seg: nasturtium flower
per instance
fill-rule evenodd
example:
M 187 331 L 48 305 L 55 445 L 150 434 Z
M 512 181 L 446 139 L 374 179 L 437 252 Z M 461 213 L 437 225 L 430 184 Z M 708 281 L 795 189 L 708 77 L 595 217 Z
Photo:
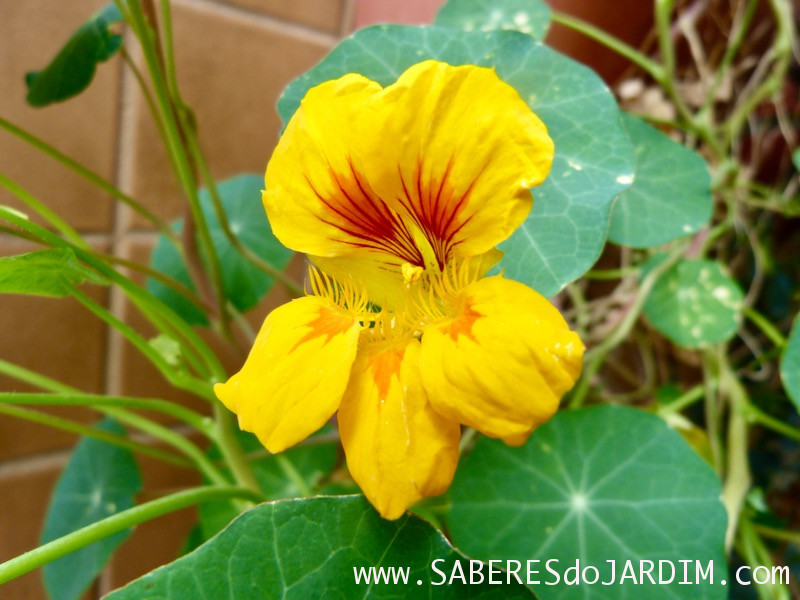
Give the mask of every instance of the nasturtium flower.
M 532 207 L 530 188 L 542 183 L 550 170 L 554 147 L 544 125 L 513 89 L 488 68 L 450 65 L 430 60 L 412 66 L 386 88 L 354 73 L 311 88 L 288 124 L 267 167 L 263 202 L 275 236 L 287 247 L 307 254 L 311 262 L 307 295 L 270 312 L 242 369 L 214 390 L 221 401 L 238 415 L 240 428 L 254 433 L 270 452 L 280 452 L 314 433 L 338 412 L 338 426 L 350 473 L 383 517 L 396 519 L 415 501 L 447 490 L 456 468 L 462 424 L 511 444 L 522 444 L 533 429 L 551 417 L 579 374 L 584 345 L 546 298 L 519 282 L 486 274 L 502 254 L 495 248 L 523 222 Z

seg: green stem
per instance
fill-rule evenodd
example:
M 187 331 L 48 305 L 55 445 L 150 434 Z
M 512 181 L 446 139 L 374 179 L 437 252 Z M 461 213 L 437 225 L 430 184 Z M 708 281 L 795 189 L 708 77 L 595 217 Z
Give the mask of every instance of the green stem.
M 213 401 L 215 397 L 208 383 L 184 373 L 178 373 L 167 362 L 148 342 L 129 326 L 118 319 L 107 310 L 75 287 L 71 293 L 76 299 L 94 314 L 110 326 L 117 330 L 158 369 L 165 378 L 174 386 L 191 392 L 199 396 Z
M 0 392 L 0 405 L 7 404 L 41 405 L 52 406 L 84 406 L 92 408 L 116 408 L 138 409 L 159 412 L 175 418 L 191 426 L 209 438 L 214 436 L 208 419 L 202 415 L 180 405 L 165 400 L 119 396 L 112 396 L 78 393 L 36 393 Z
M 72 244 L 26 218 L 17 211 L 6 207 L 0 207 L 0 217 L 15 226 L 34 235 L 44 244 L 54 247 L 63 247 L 72 249 L 81 260 L 94 268 L 120 287 L 126 295 L 145 317 L 161 331 L 174 332 L 183 348 L 188 351 L 196 351 L 210 370 L 209 374 L 214 381 L 221 381 L 227 378 L 225 369 L 203 339 L 180 317 L 164 304 L 132 281 L 92 254 Z M 210 393 L 202 395 L 209 399 L 215 399 Z
M 705 394 L 706 389 L 704 385 L 697 385 L 680 396 L 671 402 L 662 406 L 657 409 L 657 414 L 663 417 L 680 412 L 689 406 L 701 399 Z
M 29 132 L 22 129 L 8 121 L 0 116 L 0 127 L 26 142 L 44 154 L 49 156 L 97 187 L 125 204 L 155 225 L 160 232 L 171 239 L 176 240 L 175 234 L 169 228 L 165 222 L 133 198 L 120 190 L 98 174 L 77 162 Z
M 729 553 L 733 545 L 742 510 L 752 482 L 749 466 L 748 445 L 748 428 L 746 414 L 748 402 L 747 393 L 728 364 L 724 346 L 720 346 L 717 354 L 720 373 L 720 390 L 729 400 L 729 410 L 726 470 L 722 494 L 722 500 L 728 513 L 728 523 L 725 541 L 726 549 Z
M 591 270 L 584 274 L 584 279 L 597 280 L 613 280 L 622 279 L 629 276 L 638 275 L 641 269 L 637 266 L 631 266 L 617 269 L 597 270 Z
M 50 392 L 71 394 L 69 393 L 82 393 L 81 391 L 58 381 L 22 367 L 0 359 L 0 373 L 29 384 L 40 389 L 46 390 Z
M 35 423 L 70 433 L 92 438 L 164 461 L 174 465 L 191 468 L 193 464 L 179 456 L 130 439 L 125 436 L 98 429 L 78 423 L 74 421 L 46 413 L 15 406 L 0 404 L 0 413 L 9 416 Z
M 252 467 L 235 434 L 235 424 L 232 413 L 219 402 L 214 404 L 214 413 L 217 430 L 216 440 L 225 459 L 239 485 L 258 492 L 260 487 L 255 477 Z
M 753 524 L 754 530 L 760 535 L 775 540 L 790 543 L 800 549 L 800 531 L 788 531 L 769 527 L 761 525 Z
M 745 414 L 750 420 L 775 431 L 786 437 L 794 440 L 800 442 L 800 429 L 792 426 L 779 419 L 773 417 L 764 412 L 751 402 L 746 405 Z
M 227 312 L 219 258 L 212 241 L 209 228 L 201 207 L 191 163 L 184 147 L 185 137 L 182 133 L 173 99 L 169 94 L 157 49 L 157 32 L 147 21 L 140 2 L 126 3 L 129 9 L 130 25 L 140 42 L 150 76 L 159 112 L 166 136 L 164 140 L 173 166 L 184 194 L 187 199 L 191 215 L 196 227 L 201 247 L 209 268 L 211 283 L 214 289 L 213 303 L 223 330 L 227 330 L 229 318 Z M 196 281 L 197 289 L 202 291 L 205 287 L 203 281 Z M 201 265 L 197 265 L 196 274 L 205 272 Z M 187 257 L 196 253 L 186 252 Z
M 8 561 L 0 565 L 0 584 L 4 583 L 71 553 L 136 525 L 184 508 L 210 501 L 226 498 L 241 498 L 259 502 L 262 498 L 250 490 L 231 486 L 206 486 L 183 491 L 139 505 L 87 526 Z
M 676 262 L 685 250 L 681 246 L 673 250 L 672 254 L 649 272 L 640 285 L 637 296 L 620 323 L 615 329 L 613 333 L 607 337 L 596 347 L 586 352 L 585 359 L 589 361 L 584 368 L 583 373 L 576 386 L 569 402 L 569 408 L 578 408 L 583 404 L 590 389 L 592 380 L 599 370 L 608 354 L 628 337 L 638 319 L 646 301 L 658 278 Z
M 0 174 L 0 185 L 6 189 L 43 218 L 52 226 L 79 248 L 88 249 L 89 246 L 76 230 L 73 229 L 70 225 L 37 199 L 31 194 L 16 183 L 4 175 Z
M 274 455 L 277 464 L 290 481 L 295 484 L 300 493 L 304 497 L 310 497 L 313 493 L 311 489 L 291 461 L 284 453 Z
M 576 31 L 598 42 L 627 59 L 647 72 L 657 81 L 661 82 L 664 76 L 663 68 L 655 62 L 637 50 L 605 31 L 581 20 L 569 15 L 555 11 L 552 11 L 552 21 Z
M 786 339 L 780 331 L 765 317 L 751 307 L 745 307 L 743 310 L 744 315 L 764 333 L 773 343 L 777 348 L 783 348 L 786 344 Z

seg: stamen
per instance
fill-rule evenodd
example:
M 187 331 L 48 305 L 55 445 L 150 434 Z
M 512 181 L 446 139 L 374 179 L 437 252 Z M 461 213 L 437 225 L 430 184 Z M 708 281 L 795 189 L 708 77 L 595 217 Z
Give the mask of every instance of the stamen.
M 357 284 L 349 277 L 343 281 L 336 281 L 314 265 L 309 265 L 307 281 L 311 289 L 306 288 L 306 294 L 318 296 L 329 300 L 338 306 L 355 314 L 365 325 L 374 321 L 373 315 L 377 314 L 372 311 L 365 289 Z

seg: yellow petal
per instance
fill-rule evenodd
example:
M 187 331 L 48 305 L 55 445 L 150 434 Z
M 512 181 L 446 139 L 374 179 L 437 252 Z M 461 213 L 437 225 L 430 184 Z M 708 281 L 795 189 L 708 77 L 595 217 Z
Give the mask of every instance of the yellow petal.
M 421 498 L 442 493 L 450 484 L 457 464 L 460 429 L 458 423 L 445 419 L 432 409 L 421 384 L 418 363 L 420 346 L 416 338 L 405 341 L 371 342 L 363 345 L 354 364 L 351 379 L 338 414 L 339 428 L 350 472 L 369 500 L 386 519 L 395 519 L 402 515 L 408 506 Z
M 264 322 L 244 366 L 224 384 L 216 384 L 213 390 L 226 407 L 238 415 L 240 428 L 255 434 L 270 452 L 279 452 L 303 439 L 324 425 L 332 416 L 338 407 L 347 384 L 354 359 L 361 327 L 354 315 L 324 298 L 310 296 L 294 300 L 272 311 Z
M 411 66 L 396 82 L 368 102 L 373 109 L 366 116 L 375 123 L 370 129 L 378 132 L 374 160 L 377 172 L 371 174 L 374 191 L 383 198 L 396 198 L 413 216 L 413 220 L 427 235 L 442 264 L 454 256 L 472 256 L 484 253 L 509 237 L 527 216 L 533 203 L 529 188 L 540 184 L 550 171 L 554 148 L 544 125 L 513 88 L 498 78 L 494 70 L 470 65 L 456 67 L 430 60 Z
M 528 188 L 540 183 L 549 172 L 554 148 L 544 126 L 514 90 L 498 78 L 493 70 L 469 65 L 455 67 L 436 61 L 426 61 L 408 69 L 395 83 L 385 88 L 354 73 L 311 89 L 288 124 L 267 168 L 263 201 L 276 236 L 288 247 L 326 260 L 336 257 L 363 261 L 362 270 L 403 281 L 402 266 L 442 269 L 452 258 L 484 254 L 511 235 L 526 217 L 533 201 Z M 360 283 L 367 285 L 372 278 L 366 274 Z
M 434 409 L 446 417 L 468 425 L 492 437 L 497 437 L 513 445 L 521 444 L 535 427 L 549 419 L 557 409 L 561 396 L 572 387 L 580 372 L 584 347 L 577 335 L 569 329 L 561 314 L 540 294 L 520 283 L 497 276 L 478 280 L 464 288 L 458 295 L 452 317 L 430 324 L 423 332 L 420 361 L 423 383 Z

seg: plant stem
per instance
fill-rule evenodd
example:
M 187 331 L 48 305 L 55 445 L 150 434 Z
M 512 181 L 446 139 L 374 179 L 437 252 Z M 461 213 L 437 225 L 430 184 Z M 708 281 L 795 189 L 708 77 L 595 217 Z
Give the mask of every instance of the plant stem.
M 569 15 L 555 11 L 552 11 L 552 21 L 576 31 L 598 42 L 637 65 L 652 76 L 655 80 L 660 82 L 664 76 L 663 68 L 654 61 L 627 44 L 605 31 L 581 20 Z
M 139 505 L 106 518 L 23 554 L 0 565 L 0 584 L 4 583 L 64 556 L 133 526 L 190 506 L 224 498 L 242 498 L 257 502 L 261 500 L 260 496 L 250 490 L 231 486 L 206 486 L 183 491 Z
M 777 348 L 783 348 L 786 344 L 786 339 L 780 331 L 765 317 L 751 307 L 744 307 L 743 311 L 744 315 L 764 333 L 773 343 Z
M 232 414 L 220 402 L 216 402 L 214 406 L 215 419 L 217 430 L 216 440 L 222 453 L 238 484 L 259 493 L 260 487 L 253 472 L 252 467 L 235 435 L 235 424 Z
M 730 409 L 728 424 L 726 473 L 723 486 L 722 499 L 728 513 L 728 524 L 725 541 L 726 549 L 729 553 L 733 545 L 744 502 L 751 485 L 748 451 L 748 428 L 746 414 L 748 402 L 747 393 L 728 364 L 724 346 L 719 346 L 717 354 L 720 373 L 720 390 L 728 397 Z
M 671 402 L 658 408 L 656 413 L 660 416 L 664 417 L 681 411 L 702 398 L 705 393 L 705 386 L 700 384 L 685 392 L 680 396 Z
M 683 247 L 679 246 L 664 260 L 649 272 L 642 282 L 637 295 L 621 322 L 612 333 L 607 337 L 596 347 L 586 352 L 585 357 L 588 361 L 569 401 L 569 408 L 578 408 L 583 404 L 591 386 L 591 381 L 599 370 L 608 354 L 627 338 L 639 317 L 644 305 L 658 278 L 678 260 L 684 251 Z
M 4 175 L 0 173 L 0 185 L 6 189 L 42 217 L 49 224 L 77 246 L 88 250 L 89 246 L 76 230 L 31 194 L 16 183 Z
M 97 173 L 87 168 L 35 136 L 29 132 L 0 117 L 0 127 L 23 140 L 44 154 L 49 156 L 97 187 L 125 204 L 146 219 L 155 225 L 159 232 L 176 241 L 175 234 L 169 228 L 165 222 L 133 198 L 120 190 Z
M 192 468 L 194 464 L 179 456 L 130 439 L 128 437 L 81 424 L 71 420 L 42 412 L 0 403 L 0 414 L 3 414 L 70 433 L 93 438 L 131 451 L 140 453 L 178 466 Z
M 180 405 L 159 399 L 155 399 L 75 393 L 34 393 L 0 392 L 0 406 L 4 404 L 43 405 L 54 406 L 84 406 L 92 408 L 119 408 L 138 409 L 156 411 L 173 417 L 188 424 L 208 437 L 212 437 L 211 427 L 206 417 Z

